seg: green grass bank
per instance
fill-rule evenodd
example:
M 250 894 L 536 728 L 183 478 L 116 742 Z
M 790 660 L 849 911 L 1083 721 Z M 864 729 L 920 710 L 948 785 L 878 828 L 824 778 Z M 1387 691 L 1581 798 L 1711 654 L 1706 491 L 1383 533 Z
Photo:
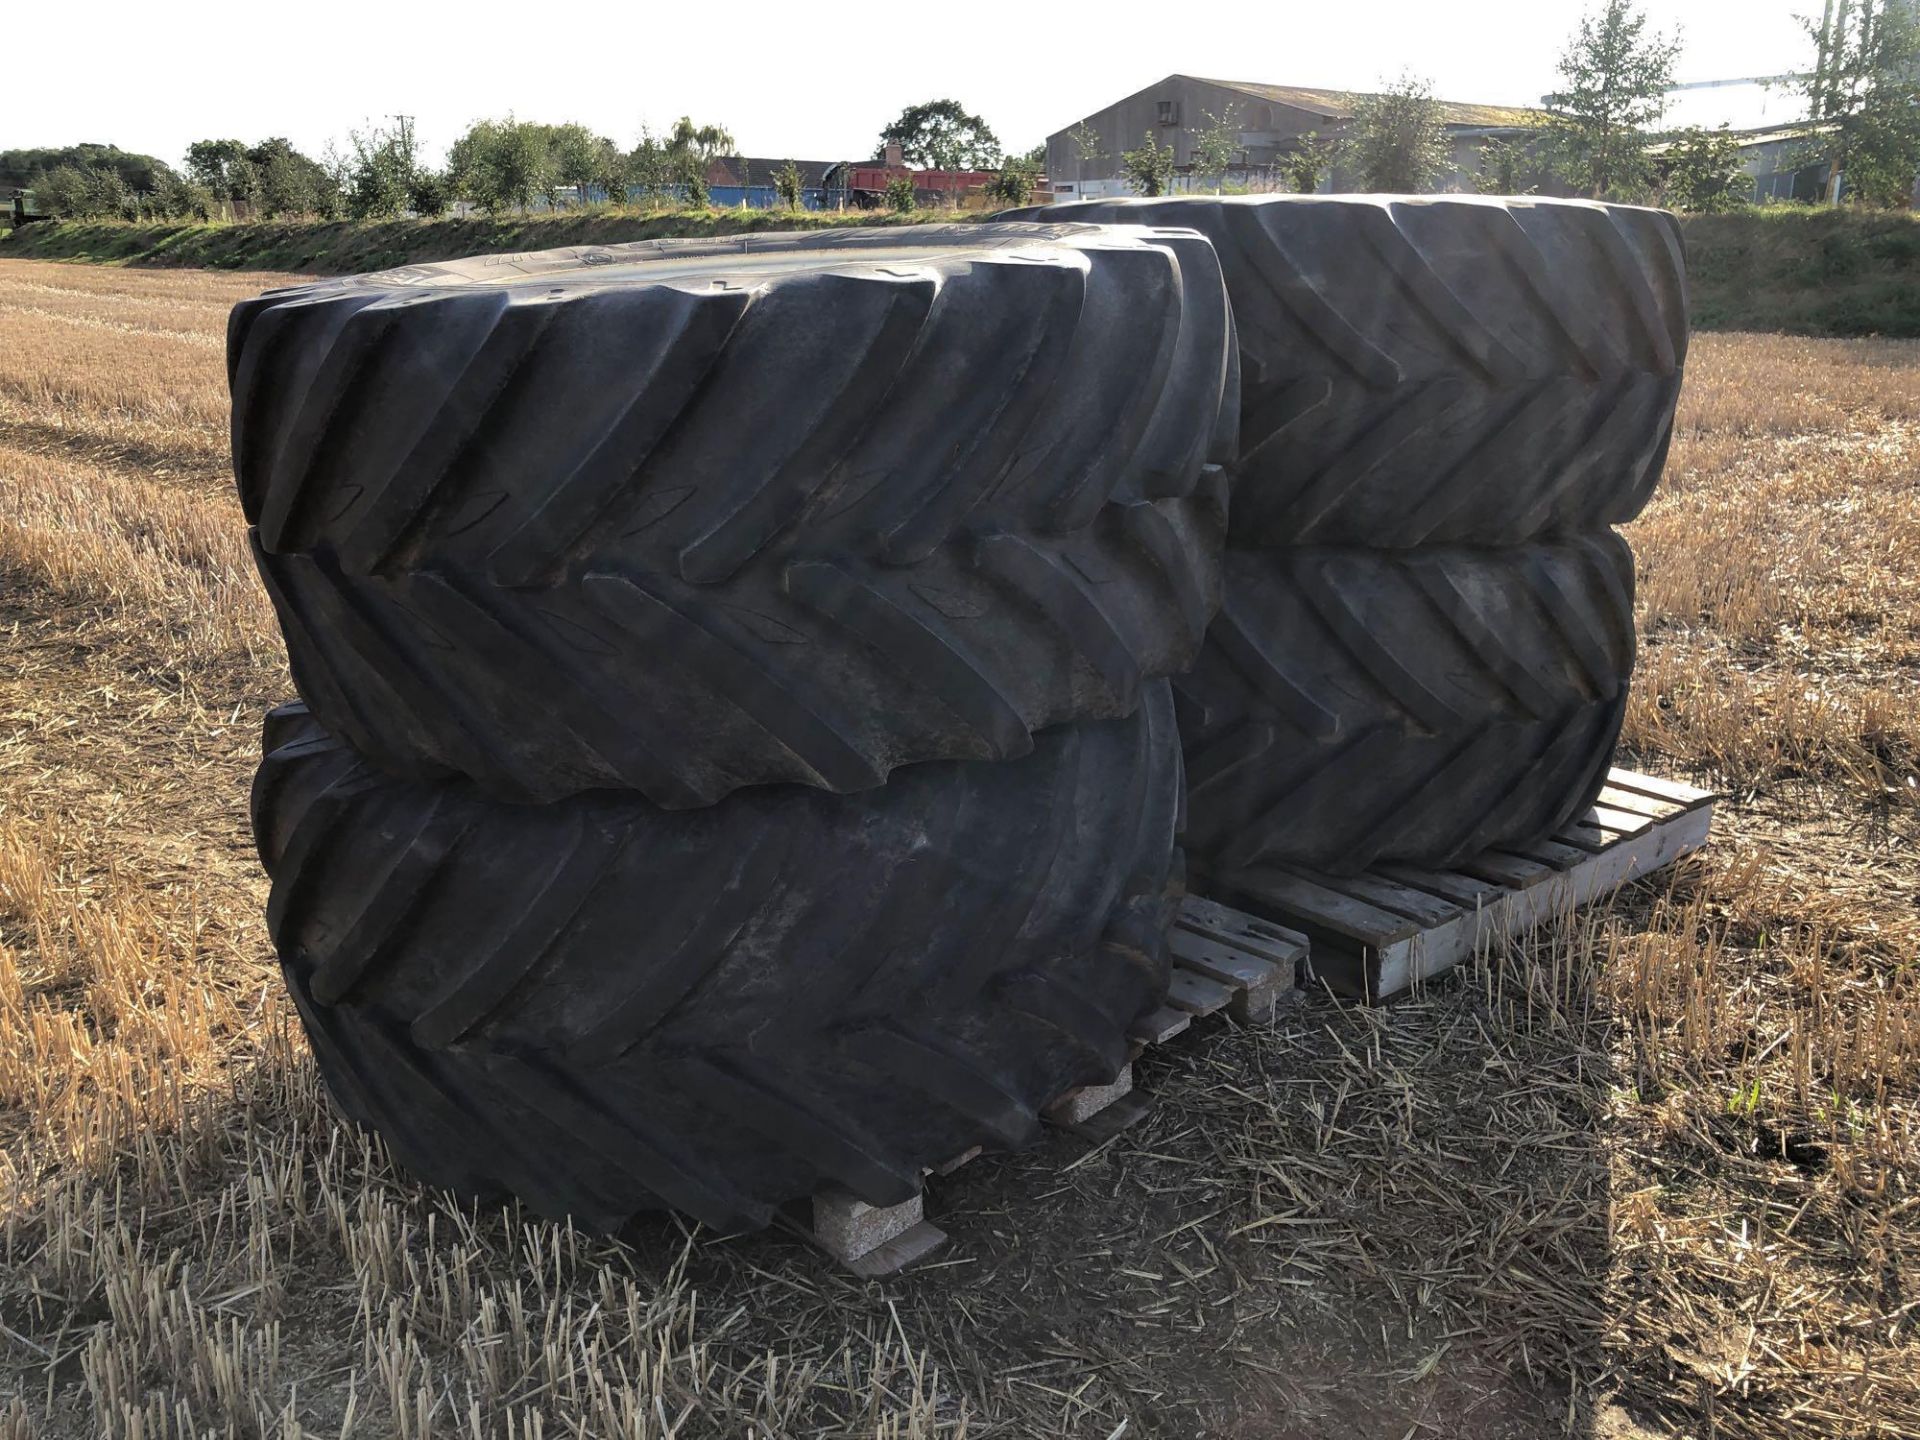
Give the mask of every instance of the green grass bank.
M 947 217 L 939 212 L 800 215 L 760 211 L 722 210 L 378 222 L 290 222 L 230 225 L 81 223 L 33 224 L 0 239 L 0 255 L 113 264 L 271 270 L 342 274 L 471 255 L 656 238 L 722 236 L 764 230 L 926 222 Z M 1920 337 L 1920 219 L 1908 214 L 1779 208 L 1686 218 L 1694 325 L 1703 330 L 1751 330 L 1813 335 Z
M 1802 335 L 1920 337 L 1920 219 L 1910 212 L 1871 212 L 1775 207 L 1725 215 L 1686 218 L 1692 319 L 1697 329 L 1783 332 Z
M 576 214 L 375 222 L 290 221 L 235 224 L 77 222 L 31 224 L 0 237 L 0 256 L 126 265 L 286 271 L 326 275 L 348 274 L 468 256 L 672 237 L 713 237 L 768 231 L 890 224 L 948 218 L 935 213 L 792 214 L 768 211 L 710 210 Z

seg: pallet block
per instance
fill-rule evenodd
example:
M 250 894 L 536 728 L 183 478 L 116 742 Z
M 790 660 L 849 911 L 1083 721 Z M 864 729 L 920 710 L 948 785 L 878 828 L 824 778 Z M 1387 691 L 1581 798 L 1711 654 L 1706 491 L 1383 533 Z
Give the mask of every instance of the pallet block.
M 811 1239 L 857 1276 L 872 1277 L 894 1273 L 934 1252 L 946 1242 L 947 1234 L 924 1220 L 924 1196 L 918 1193 L 905 1203 L 875 1207 L 839 1187 L 828 1187 L 813 1197 Z
M 1375 1001 L 1391 997 L 1470 958 L 1484 941 L 1517 935 L 1671 864 L 1707 842 L 1716 795 L 1681 783 L 1614 769 L 1595 806 L 1544 841 L 1512 850 L 1490 850 L 1452 871 L 1439 872 L 1386 864 L 1359 876 L 1336 877 L 1275 865 L 1196 876 L 1197 889 L 1308 937 L 1311 980 L 1343 995 Z
M 1149 1046 L 1166 1043 L 1188 1029 L 1195 1018 L 1224 1010 L 1239 1023 L 1266 1023 L 1300 996 L 1309 947 L 1304 935 L 1211 901 L 1189 896 L 1178 916 L 1169 944 L 1172 972 L 1167 1001 L 1131 1026 L 1132 1058 Z M 929 1256 L 946 1242 L 947 1235 L 924 1219 L 924 1191 L 902 1204 L 875 1207 L 839 1187 L 828 1187 L 813 1198 L 810 1224 L 802 1227 L 809 1239 L 852 1273 L 865 1279 L 893 1274 Z M 1042 1119 L 1099 1144 L 1148 1114 L 1149 1099 L 1134 1089 L 1131 1059 L 1112 1082 L 1071 1089 L 1043 1108 Z M 928 1176 L 950 1175 L 983 1152 L 978 1146 L 924 1172 Z

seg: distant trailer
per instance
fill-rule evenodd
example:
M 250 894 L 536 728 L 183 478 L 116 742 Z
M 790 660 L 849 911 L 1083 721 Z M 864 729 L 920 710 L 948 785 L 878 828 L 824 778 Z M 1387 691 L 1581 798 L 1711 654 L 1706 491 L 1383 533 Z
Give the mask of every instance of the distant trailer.
M 54 218 L 29 190 L 15 190 L 8 202 L 8 218 L 12 227 L 17 228 L 35 220 Z
M 733 185 L 709 185 L 709 204 L 715 208 L 773 209 L 784 203 L 774 185 L 737 186 Z M 840 193 L 819 187 L 802 187 L 800 209 L 816 211 L 835 208 Z

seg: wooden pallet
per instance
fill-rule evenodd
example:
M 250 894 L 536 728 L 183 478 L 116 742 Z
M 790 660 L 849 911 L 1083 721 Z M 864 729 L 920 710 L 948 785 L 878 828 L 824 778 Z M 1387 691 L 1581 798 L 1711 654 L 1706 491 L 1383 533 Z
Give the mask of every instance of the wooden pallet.
M 1716 795 L 1679 783 L 1615 768 L 1595 807 L 1540 844 L 1485 853 L 1455 870 L 1441 873 L 1388 864 L 1354 877 L 1333 877 L 1293 868 L 1267 867 L 1196 876 L 1196 885 L 1213 897 L 1300 933 L 1309 938 L 1311 984 L 1326 984 L 1339 994 L 1374 1000 L 1389 998 L 1470 958 L 1484 941 L 1516 935 L 1662 868 L 1706 844 Z
M 1172 976 L 1166 1003 L 1138 1020 L 1131 1029 L 1131 1059 L 1112 1083 L 1069 1090 L 1043 1109 L 1045 1121 L 1096 1143 L 1109 1139 L 1147 1114 L 1149 1099 L 1133 1087 L 1132 1061 L 1149 1046 L 1166 1043 L 1190 1028 L 1195 1019 L 1224 1010 L 1240 1023 L 1267 1023 L 1300 996 L 1308 954 L 1306 937 L 1283 927 L 1193 896 L 1185 902 L 1169 940 Z M 870 1278 L 892 1274 L 928 1257 L 946 1243 L 946 1233 L 924 1219 L 924 1191 L 902 1204 L 876 1207 L 838 1186 L 816 1193 L 799 1229 L 854 1275 Z M 950 1175 L 983 1152 L 977 1147 L 925 1172 L 927 1177 Z

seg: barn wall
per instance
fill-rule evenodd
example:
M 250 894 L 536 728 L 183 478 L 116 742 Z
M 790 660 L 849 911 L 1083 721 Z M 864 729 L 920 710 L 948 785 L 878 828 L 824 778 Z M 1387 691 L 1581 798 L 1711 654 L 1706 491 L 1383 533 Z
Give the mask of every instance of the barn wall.
M 1148 133 L 1161 145 L 1172 145 L 1176 166 L 1192 162 L 1192 137 L 1216 116 L 1234 123 L 1253 163 L 1264 164 L 1272 158 L 1275 149 L 1303 132 L 1330 128 L 1325 118 L 1289 106 L 1252 99 L 1243 93 L 1178 75 L 1162 80 L 1085 119 L 1097 131 L 1103 153 L 1097 162 L 1084 162 L 1070 136 L 1071 126 L 1047 137 L 1047 170 L 1055 185 L 1110 180 L 1119 174 L 1121 152 L 1141 147 Z M 1163 102 L 1177 106 L 1178 125 L 1162 124 L 1160 108 Z
M 1085 118 L 1098 135 L 1103 153 L 1095 163 L 1084 160 L 1071 138 L 1072 126 L 1047 137 L 1047 170 L 1059 200 L 1131 193 L 1120 175 L 1120 153 L 1139 147 L 1150 132 L 1159 143 L 1172 145 L 1176 167 L 1191 164 L 1194 132 L 1208 128 L 1214 115 L 1233 123 L 1249 166 L 1259 170 L 1283 159 L 1299 136 L 1310 132 L 1330 139 L 1342 134 L 1346 121 L 1184 77 L 1173 75 Z M 1480 156 L 1486 133 L 1478 128 L 1449 135 L 1450 164 L 1435 188 L 1445 190 L 1471 190 L 1480 172 Z M 1358 180 L 1346 167 L 1336 167 L 1322 186 L 1323 191 L 1353 190 Z M 1161 124 L 1161 104 L 1176 105 L 1179 125 Z

